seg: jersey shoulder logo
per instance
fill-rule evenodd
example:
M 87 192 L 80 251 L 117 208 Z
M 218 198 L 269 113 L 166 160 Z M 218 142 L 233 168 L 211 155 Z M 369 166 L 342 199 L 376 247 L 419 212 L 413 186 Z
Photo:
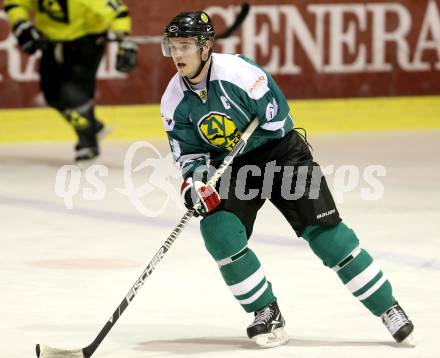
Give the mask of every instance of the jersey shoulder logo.
M 225 114 L 217 112 L 210 112 L 199 121 L 199 130 L 204 140 L 213 146 L 231 151 L 240 138 L 242 133 L 237 128 L 231 118 Z
M 268 103 L 268 104 L 266 108 L 266 118 L 268 122 L 272 120 L 276 115 L 278 111 L 278 105 L 274 97 L 273 100 L 273 101 Z
M 224 108 L 227 110 L 231 108 L 231 106 L 228 100 L 225 96 L 221 96 L 220 98 Z
M 38 5 L 38 9 L 40 13 L 44 13 L 48 15 L 52 19 L 56 21 L 65 23 L 69 23 L 67 0 L 39 0 Z
M 171 131 L 173 130 L 175 125 L 175 121 L 171 118 L 167 117 L 163 115 L 162 114 L 162 118 L 164 126 L 166 131 Z

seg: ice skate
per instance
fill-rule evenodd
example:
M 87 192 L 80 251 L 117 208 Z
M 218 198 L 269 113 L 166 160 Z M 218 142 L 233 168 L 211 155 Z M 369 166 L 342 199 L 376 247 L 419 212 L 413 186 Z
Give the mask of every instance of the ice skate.
M 97 159 L 99 155 L 99 152 L 98 148 L 94 147 L 82 147 L 78 144 L 75 148 L 75 164 L 79 167 L 81 171 L 85 171 L 91 166 L 97 163 Z
M 98 157 L 99 153 L 98 149 L 95 147 L 81 147 L 77 145 L 75 149 L 75 162 L 78 163 L 82 161 L 89 161 L 94 159 Z
M 396 341 L 401 344 L 410 346 L 415 347 L 415 341 L 412 333 L 414 329 L 414 326 L 400 305 L 396 301 L 396 304 L 394 305 L 381 315 L 382 322 L 384 323 L 388 330 Z
M 287 343 L 288 339 L 287 334 L 284 329 L 285 321 L 276 302 L 274 302 L 262 310 L 255 312 L 255 317 L 253 323 L 247 327 L 247 333 L 248 337 L 254 340 L 259 347 L 266 348 L 275 347 Z
M 96 126 L 95 132 L 93 136 L 89 135 L 84 138 L 81 138 L 75 147 L 75 160 L 76 164 L 82 168 L 86 168 L 95 163 L 99 155 L 99 141 L 100 141 L 111 132 L 111 129 L 98 120 L 96 120 Z

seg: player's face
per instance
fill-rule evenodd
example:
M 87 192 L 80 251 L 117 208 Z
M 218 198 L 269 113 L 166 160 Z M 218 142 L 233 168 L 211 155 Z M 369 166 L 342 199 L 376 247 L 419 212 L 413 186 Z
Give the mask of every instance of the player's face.
M 169 43 L 171 55 L 178 71 L 181 76 L 185 76 L 190 78 L 194 76 L 197 72 L 201 63 L 200 49 L 197 44 L 197 40 L 194 38 L 185 38 L 170 38 Z

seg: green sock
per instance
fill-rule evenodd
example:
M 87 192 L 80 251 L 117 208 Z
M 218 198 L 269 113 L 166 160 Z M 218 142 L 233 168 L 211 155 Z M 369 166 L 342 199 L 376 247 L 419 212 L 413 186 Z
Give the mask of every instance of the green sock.
M 377 264 L 367 251 L 357 249 L 355 257 L 336 272 L 344 284 L 361 303 L 375 315 L 379 316 L 395 303 L 396 301 L 392 294 L 392 287 Z
M 266 278 L 260 263 L 255 254 L 249 249 L 244 249 L 245 253 L 235 260 L 220 267 L 220 271 L 226 283 L 237 300 L 247 312 L 253 312 L 261 309 L 265 307 L 276 300 L 276 298 L 273 293 L 271 283 Z

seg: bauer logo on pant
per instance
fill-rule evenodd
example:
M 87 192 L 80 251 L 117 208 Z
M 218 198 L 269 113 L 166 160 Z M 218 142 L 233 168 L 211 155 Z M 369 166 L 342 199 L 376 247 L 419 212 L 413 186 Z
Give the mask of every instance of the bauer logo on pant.
M 210 144 L 216 147 L 223 148 L 229 151 L 231 151 L 240 138 L 242 133 L 238 130 L 233 121 L 226 115 L 222 113 L 215 112 L 211 112 L 199 121 L 199 129 L 204 139 Z

